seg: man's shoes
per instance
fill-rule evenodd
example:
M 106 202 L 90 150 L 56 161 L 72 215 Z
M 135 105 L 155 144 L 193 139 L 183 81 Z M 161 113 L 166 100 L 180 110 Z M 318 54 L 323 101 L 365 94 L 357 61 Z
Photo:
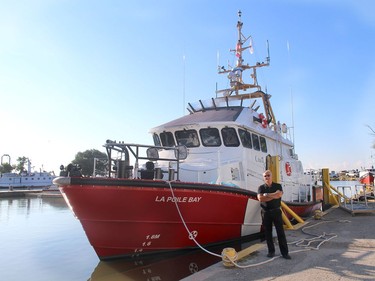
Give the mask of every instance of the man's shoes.
M 283 258 L 286 259 L 290 260 L 291 258 L 291 257 L 288 253 L 287 255 L 283 255 Z
M 269 253 L 268 252 L 267 257 L 271 258 L 275 256 L 275 253 Z

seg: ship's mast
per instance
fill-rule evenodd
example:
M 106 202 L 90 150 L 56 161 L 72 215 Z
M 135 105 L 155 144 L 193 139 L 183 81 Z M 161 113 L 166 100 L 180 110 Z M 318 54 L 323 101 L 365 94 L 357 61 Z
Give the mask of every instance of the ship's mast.
M 263 92 L 257 80 L 257 68 L 269 66 L 270 62 L 269 50 L 267 46 L 267 50 L 268 54 L 266 58 L 266 62 L 258 62 L 254 65 L 244 64 L 243 53 L 245 50 L 249 49 L 250 53 L 253 53 L 252 38 L 251 36 L 245 37 L 242 32 L 243 23 L 241 19 L 241 11 L 238 12 L 238 19 L 237 26 L 238 36 L 235 50 L 234 48 L 229 50 L 234 53 L 237 58 L 235 67 L 229 66 L 227 70 L 224 66 L 218 66 L 218 73 L 221 74 L 227 73 L 227 76 L 230 81 L 230 88 L 217 91 L 217 94 L 221 94 L 223 98 L 240 99 L 253 99 L 260 98 L 262 99 L 265 112 L 268 123 L 272 123 L 276 126 L 276 121 L 269 100 L 271 96 Z M 252 70 L 250 77 L 252 79 L 252 83 L 245 83 L 243 80 L 243 73 L 247 70 Z M 255 89 L 255 91 L 250 93 L 243 93 L 249 89 Z M 245 45 L 246 42 L 249 42 L 248 46 Z
M 245 37 L 242 32 L 243 23 L 241 20 L 241 11 L 239 11 L 238 16 L 239 18 L 237 24 L 238 37 L 235 49 L 230 49 L 231 52 L 234 52 L 237 58 L 235 67 L 227 66 L 230 68 L 225 70 L 225 67 L 219 67 L 219 74 L 228 73 L 228 79 L 230 80 L 230 84 L 231 88 L 218 91 L 220 92 L 224 92 L 224 95 L 239 95 L 241 90 L 244 91 L 250 88 L 255 88 L 260 91 L 262 87 L 258 85 L 257 78 L 257 74 L 256 69 L 262 67 L 269 66 L 270 62 L 270 58 L 268 54 L 265 62 L 258 62 L 254 65 L 244 64 L 243 53 L 245 50 L 249 49 L 251 54 L 253 52 L 252 39 L 252 36 Z M 242 76 L 244 71 L 249 69 L 253 70 L 250 76 L 254 82 L 251 83 L 244 83 Z M 244 47 L 244 44 L 249 41 L 249 45 Z

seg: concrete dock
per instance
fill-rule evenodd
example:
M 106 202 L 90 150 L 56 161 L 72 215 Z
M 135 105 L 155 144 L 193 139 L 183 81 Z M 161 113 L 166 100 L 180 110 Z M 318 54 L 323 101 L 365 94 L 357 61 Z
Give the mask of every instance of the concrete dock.
M 232 280 L 274 280 L 278 281 L 323 280 L 327 281 L 336 280 L 344 281 L 349 280 L 375 280 L 375 216 L 374 212 L 361 214 L 354 216 L 343 209 L 334 207 L 325 212 L 321 220 L 309 219 L 304 226 L 296 230 L 287 230 L 286 234 L 292 259 L 288 261 L 281 256 L 276 242 L 276 257 L 267 259 L 267 249 L 266 245 L 260 249 L 238 262 L 241 267 L 226 267 L 220 262 L 198 272 L 183 279 L 184 281 L 213 280 L 217 281 Z

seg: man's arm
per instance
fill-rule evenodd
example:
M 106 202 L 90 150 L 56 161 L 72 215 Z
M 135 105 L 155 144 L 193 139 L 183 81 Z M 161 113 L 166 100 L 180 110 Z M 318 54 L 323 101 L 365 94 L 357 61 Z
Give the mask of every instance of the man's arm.
M 260 202 L 267 202 L 273 200 L 273 199 L 277 199 L 282 197 L 283 193 L 281 190 L 277 190 L 276 192 L 270 193 L 257 194 L 257 197 Z

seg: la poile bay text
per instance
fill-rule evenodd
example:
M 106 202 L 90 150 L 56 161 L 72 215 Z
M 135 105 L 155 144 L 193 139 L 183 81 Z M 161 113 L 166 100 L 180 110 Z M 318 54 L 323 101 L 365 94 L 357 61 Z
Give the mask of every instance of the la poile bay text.
M 156 196 L 155 201 L 156 202 L 170 202 L 187 203 L 196 203 L 200 202 L 200 201 L 202 197 L 181 197 L 163 196 Z

